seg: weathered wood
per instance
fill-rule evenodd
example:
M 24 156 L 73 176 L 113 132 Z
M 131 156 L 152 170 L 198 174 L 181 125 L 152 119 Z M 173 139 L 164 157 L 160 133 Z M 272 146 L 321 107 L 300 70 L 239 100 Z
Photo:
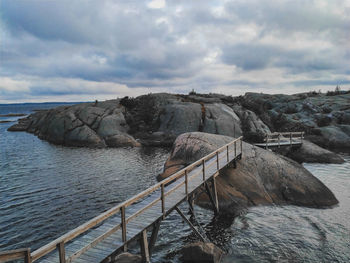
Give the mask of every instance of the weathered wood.
M 62 263 L 66 263 L 65 252 L 64 242 L 60 242 L 57 246 L 59 257 L 59 262 Z
M 160 205 L 162 205 L 162 209 L 163 219 L 165 218 L 165 201 L 164 188 L 164 184 L 162 184 L 161 187 L 161 200 L 162 204 Z
M 217 215 L 218 213 L 217 205 L 216 204 L 212 193 L 209 187 L 207 182 L 205 182 L 205 186 L 207 194 L 208 195 L 211 202 L 214 210 L 214 214 Z
M 30 260 L 27 262 L 31 262 L 30 255 L 30 250 L 29 248 L 25 248 L 23 249 L 15 249 L 17 250 L 6 251 L 0 252 L 0 262 L 6 262 L 11 260 L 22 259 L 26 260 L 27 257 Z M 29 253 L 29 258 L 28 256 Z
M 150 261 L 149 247 L 148 246 L 147 233 L 146 229 L 142 231 L 141 238 L 140 237 L 141 244 L 141 248 L 142 262 L 147 263 L 151 262 Z
M 205 160 L 202 160 L 202 169 L 203 177 L 203 181 L 206 181 L 205 176 L 206 178 L 205 171 Z
M 121 213 L 122 235 L 122 240 L 124 244 L 124 252 L 128 251 L 127 250 L 127 246 L 126 241 L 127 241 L 126 234 L 126 222 L 125 213 L 125 209 L 124 205 L 121 209 Z
M 213 188 L 214 196 L 214 200 L 216 207 L 217 213 L 219 213 L 219 204 L 217 191 L 216 184 L 216 178 L 214 175 L 212 180 Z
M 71 256 L 81 257 L 79 261 L 83 258 L 96 258 L 97 253 L 99 258 L 110 250 L 101 247 L 99 251 L 96 247 L 109 240 L 113 240 L 112 236 L 118 236 L 122 241 L 125 251 L 128 240 L 139 234 L 140 229 L 134 223 L 138 222 L 143 227 L 147 227 L 156 220 L 161 219 L 159 216 L 163 215 L 163 219 L 168 214 L 181 202 L 188 199 L 189 195 L 197 191 L 208 180 L 216 177 L 220 168 L 220 159 L 223 158 L 222 167 L 224 167 L 231 161 L 238 158 L 236 147 L 237 142 L 241 142 L 241 149 L 240 158 L 242 154 L 242 136 L 223 146 L 167 178 L 161 182 L 154 185 L 131 198 L 112 208 L 75 229 L 33 252 L 31 257 L 33 262 L 64 244 L 68 244 L 70 255 L 66 261 L 72 261 Z M 70 249 L 74 247 L 69 247 L 70 240 L 77 238 L 89 230 L 95 238 L 81 238 L 82 242 L 80 247 L 75 247 L 76 251 Z M 114 223 L 101 223 L 117 214 L 120 211 L 120 220 L 113 219 Z M 214 201 L 216 208 L 218 206 L 216 190 L 213 190 L 214 194 L 211 199 Z M 229 147 L 234 144 L 235 151 L 231 160 Z M 203 178 L 197 176 L 202 172 Z M 126 215 L 126 207 L 130 207 Z M 130 221 L 130 228 L 126 228 Z M 162 192 L 160 198 L 158 191 Z M 227 162 L 224 160 L 225 154 Z M 184 184 L 186 188 L 181 188 Z M 120 229 L 119 234 L 115 235 Z M 212 187 L 215 188 L 215 182 Z M 158 210 L 152 210 L 157 207 Z M 214 167 L 216 162 L 216 170 Z M 92 254 L 86 252 L 91 251 Z
M 156 221 L 153 226 L 152 233 L 150 238 L 149 247 L 149 252 L 151 258 L 153 251 L 153 250 L 157 239 L 160 226 L 160 221 Z
M 202 235 L 186 217 L 176 205 L 175 209 L 184 220 L 190 227 L 199 238 L 204 242 L 206 242 L 205 236 L 204 238 Z

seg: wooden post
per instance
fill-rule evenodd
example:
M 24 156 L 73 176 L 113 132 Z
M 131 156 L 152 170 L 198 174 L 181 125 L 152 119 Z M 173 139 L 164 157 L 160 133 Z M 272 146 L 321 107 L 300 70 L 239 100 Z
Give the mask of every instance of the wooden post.
M 237 155 L 236 144 L 236 140 L 234 143 L 234 157 L 238 156 Z
M 24 262 L 27 263 L 31 263 L 32 262 L 31 257 L 31 252 L 30 254 L 31 249 L 29 247 L 25 253 L 25 257 Z
M 165 219 L 165 201 L 164 188 L 164 184 L 161 184 L 161 197 L 162 209 L 163 219 Z
M 280 132 L 278 135 L 278 148 L 280 148 Z
M 292 132 L 290 132 L 290 143 L 292 146 Z
M 226 148 L 227 152 L 227 164 L 229 161 L 229 148 L 228 144 Z
M 147 235 L 147 231 L 148 230 L 144 229 L 141 234 L 141 239 L 140 237 L 141 244 L 141 248 L 142 262 L 147 263 L 151 262 L 150 261 L 150 257 L 148 244 Z
M 158 233 L 160 226 L 160 221 L 157 221 L 153 226 L 153 228 L 150 240 L 149 247 L 149 254 L 151 258 L 153 250 L 153 249 L 155 245 L 157 239 Z
M 240 142 L 241 153 L 240 151 L 241 154 L 241 158 L 242 157 L 243 147 L 243 142 L 241 137 Z
M 205 160 L 202 160 L 202 164 L 203 168 L 202 166 L 203 172 L 203 181 L 205 181 Z
M 217 170 L 221 169 L 220 168 L 219 163 L 219 153 L 217 150 L 216 154 L 217 160 Z
M 64 243 L 63 241 L 58 244 L 57 245 L 58 252 L 59 256 L 59 262 L 61 263 L 65 263 L 66 261 L 65 256 L 65 252 Z
M 218 214 L 219 212 L 219 204 L 217 192 L 216 183 L 216 178 L 214 174 L 213 179 L 213 183 L 212 181 L 213 185 L 214 199 L 216 206 Z
M 122 206 L 121 209 L 121 216 L 122 232 L 122 240 L 124 244 L 123 247 L 124 252 L 127 252 L 126 237 L 126 225 L 125 210 L 125 206 Z
M 209 187 L 207 182 L 205 182 L 205 185 L 206 191 L 210 200 L 213 206 L 215 216 L 216 215 L 218 214 L 217 203 L 216 203 L 212 194 Z
M 195 217 L 194 210 L 194 198 L 192 194 L 188 200 L 188 204 L 189 204 L 190 211 L 193 217 Z
M 188 173 L 186 169 L 185 171 L 185 186 L 186 200 L 188 200 Z

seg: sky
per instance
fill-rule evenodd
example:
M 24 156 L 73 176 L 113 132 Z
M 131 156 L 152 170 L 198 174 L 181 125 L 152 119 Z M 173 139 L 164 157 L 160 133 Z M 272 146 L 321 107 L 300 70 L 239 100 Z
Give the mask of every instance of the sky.
M 138 0 L 128 1 L 104 0 L 0 0 L 0 103 L 60 101 L 90 101 L 160 92 L 187 93 L 193 90 L 200 93 L 218 93 L 237 96 L 249 92 L 280 93 L 292 94 L 301 92 L 334 90 L 336 84 L 345 90 L 350 89 L 350 0 L 266 0 L 198 1 Z

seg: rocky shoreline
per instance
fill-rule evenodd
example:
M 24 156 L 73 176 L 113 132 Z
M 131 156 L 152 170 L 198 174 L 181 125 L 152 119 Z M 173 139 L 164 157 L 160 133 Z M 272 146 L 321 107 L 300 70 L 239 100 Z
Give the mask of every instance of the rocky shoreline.
M 247 93 L 243 96 L 235 97 L 216 94 L 194 94 L 188 95 L 159 93 L 145 95 L 134 98 L 125 97 L 121 99 L 90 103 L 83 103 L 70 106 L 62 106 L 48 110 L 38 111 L 25 118 L 19 119 L 18 123 L 10 127 L 8 131 L 26 131 L 52 143 L 68 146 L 97 147 L 152 146 L 166 146 L 170 147 L 178 135 L 187 132 L 204 132 L 235 137 L 243 135 L 245 141 L 252 143 L 262 141 L 265 133 L 277 131 L 304 131 L 308 140 L 322 147 L 333 149 L 348 150 L 350 146 L 350 93 L 328 96 L 324 94 L 305 93 L 293 95 L 272 95 L 256 93 Z
M 38 111 L 19 121 L 7 130 L 12 131 L 26 131 L 52 143 L 67 146 L 90 147 L 128 147 L 151 146 L 172 146 L 171 154 L 164 166 L 164 172 L 158 176 L 158 181 L 165 178 L 239 136 L 243 136 L 243 159 L 238 163 L 236 168 L 229 167 L 222 170 L 217 178 L 217 187 L 221 213 L 234 217 L 251 206 L 262 205 L 294 205 L 319 208 L 331 207 L 337 204 L 338 200 L 326 186 L 303 167 L 300 163 L 307 162 L 340 163 L 345 162 L 342 158 L 328 149 L 348 150 L 350 146 L 350 93 L 329 96 L 322 94 L 271 95 L 254 93 L 248 93 L 243 96 L 235 97 L 213 94 L 198 94 L 182 95 L 160 93 L 144 95 L 136 98 L 125 98 L 101 102 L 83 103 L 70 106 L 61 106 L 53 109 Z M 265 134 L 276 131 L 305 131 L 307 139 L 300 148 L 283 148 L 273 152 L 256 147 L 252 144 L 263 140 Z M 217 262 L 222 255 L 209 244 L 189 245 L 188 251 L 184 253 L 190 258 L 200 250 L 204 257 L 213 257 L 209 262 Z M 207 196 L 202 193 L 196 199 L 197 204 L 206 208 L 211 208 L 211 204 Z M 124 255 L 125 259 L 119 258 L 115 262 L 130 262 L 132 255 Z M 136 255 L 135 262 L 139 262 L 140 258 Z

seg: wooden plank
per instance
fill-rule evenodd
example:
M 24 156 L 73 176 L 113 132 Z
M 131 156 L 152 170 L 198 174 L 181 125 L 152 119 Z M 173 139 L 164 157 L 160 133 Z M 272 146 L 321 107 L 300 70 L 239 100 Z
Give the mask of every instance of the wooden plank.
M 64 242 L 60 242 L 57 246 L 59 257 L 59 262 L 62 263 L 66 263 L 65 253 Z
M 154 223 L 151 236 L 150 239 L 149 248 L 149 252 L 151 258 L 151 256 L 153 251 L 157 238 L 160 226 L 160 221 L 158 221 Z
M 77 228 L 70 231 L 66 234 L 33 252 L 32 255 L 34 260 L 35 260 L 55 249 L 56 245 L 62 242 L 65 243 L 73 239 L 101 223 L 103 221 L 112 217 L 121 210 L 121 218 L 120 222 L 114 221 L 120 223 L 124 226 L 123 233 L 124 242 L 126 242 L 126 227 L 129 219 L 131 220 L 141 214 L 139 200 L 145 198 L 144 203 L 150 205 L 143 210 L 147 210 L 154 205 L 150 200 L 156 200 L 156 192 L 165 185 L 177 179 L 167 191 L 171 191 L 171 195 L 166 199 L 173 199 L 169 205 L 169 209 L 174 209 L 171 206 L 182 200 L 184 197 L 188 196 L 191 191 L 196 191 L 201 184 L 194 178 L 191 177 L 196 175 L 200 170 L 199 165 L 202 164 L 203 179 L 204 181 L 212 177 L 213 170 L 210 169 L 216 162 L 217 166 L 216 170 L 226 165 L 225 162 L 218 162 L 225 155 L 224 151 L 226 148 L 227 162 L 231 159 L 229 155 L 229 146 L 238 142 L 242 143 L 242 136 L 236 139 L 200 159 L 169 177 L 163 181 L 154 185 L 138 194 L 92 219 Z M 104 232 L 112 226 L 108 223 L 97 227 L 98 231 Z M 163 215 L 167 213 L 168 204 L 165 208 L 165 196 L 163 191 L 164 198 L 162 207 Z M 125 208 L 129 206 L 131 211 L 128 211 L 128 218 L 125 220 Z M 183 184 L 187 185 L 187 189 L 179 189 Z M 153 202 L 156 207 L 157 201 Z M 184 178 L 186 173 L 187 180 Z M 97 243 L 102 240 L 96 240 Z M 132 207 L 134 203 L 136 203 L 134 207 Z M 236 158 L 236 155 L 232 158 Z
M 140 240 L 141 244 L 141 248 L 142 262 L 149 263 L 150 261 L 150 257 L 148 244 L 147 235 L 147 231 L 143 229 Z
M 0 252 L 0 262 L 6 262 L 12 260 L 21 259 L 26 259 L 24 258 L 28 257 L 28 252 L 30 256 L 30 249 L 28 248 L 24 248 L 26 249 L 19 249 L 6 251 Z

